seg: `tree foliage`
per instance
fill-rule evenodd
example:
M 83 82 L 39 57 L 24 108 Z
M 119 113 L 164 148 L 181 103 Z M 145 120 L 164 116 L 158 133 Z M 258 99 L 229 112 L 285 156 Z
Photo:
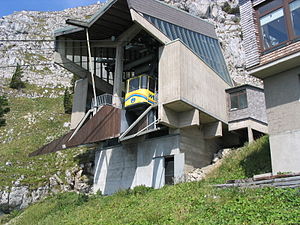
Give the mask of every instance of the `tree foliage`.
M 4 96 L 0 96 L 0 126 L 5 126 L 6 124 L 6 122 L 4 118 L 3 119 L 4 115 L 4 114 L 8 113 L 10 110 L 10 108 L 8 106 L 8 99 Z
M 16 89 L 20 90 L 21 88 L 25 88 L 25 84 L 21 79 L 23 76 L 23 71 L 20 65 L 18 63 L 15 71 L 12 77 L 10 84 L 10 88 Z
M 72 104 L 73 100 L 72 102 L 73 97 L 69 90 L 67 89 L 69 88 L 66 88 L 64 94 L 64 99 L 63 104 L 64 102 L 64 110 L 66 114 L 71 114 L 72 112 Z

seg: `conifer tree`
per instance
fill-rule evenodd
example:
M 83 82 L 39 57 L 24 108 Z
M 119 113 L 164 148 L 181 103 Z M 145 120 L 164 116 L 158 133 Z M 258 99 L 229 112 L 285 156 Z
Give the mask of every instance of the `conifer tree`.
M 23 76 L 23 71 L 20 65 L 18 63 L 15 71 L 12 77 L 10 84 L 10 88 L 16 89 L 20 90 L 21 88 L 25 88 L 25 84 L 21 79 Z
M 6 97 L 4 96 L 0 96 L 0 127 L 3 126 L 7 125 L 6 124 L 6 122 L 4 118 L 3 119 L 4 115 L 4 114 L 8 113 L 10 110 L 8 106 L 7 108 L 8 104 L 8 101 Z
M 64 94 L 64 109 L 65 113 L 70 114 L 72 113 L 72 96 L 69 91 L 68 88 L 66 88 Z

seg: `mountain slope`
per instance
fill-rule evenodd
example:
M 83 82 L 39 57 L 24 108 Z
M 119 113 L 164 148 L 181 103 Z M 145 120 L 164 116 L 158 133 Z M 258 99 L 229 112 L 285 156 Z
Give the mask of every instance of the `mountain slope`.
M 56 195 L 30 207 L 21 214 L 3 218 L 2 223 L 9 220 L 14 216 L 18 216 L 7 224 L 115 224 L 237 224 L 299 224 L 300 202 L 299 190 L 270 188 L 254 189 L 217 189 L 210 185 L 229 179 L 243 178 L 256 173 L 268 172 L 270 168 L 268 141 L 268 137 L 264 137 L 247 147 L 235 150 L 225 158 L 221 167 L 215 170 L 206 181 L 199 182 L 185 183 L 172 186 L 166 186 L 158 191 L 140 186 L 131 191 L 122 191 L 112 196 L 106 196 L 94 195 L 89 197 L 72 193 L 68 193 Z M 252 159 L 254 155 L 262 159 L 253 163 L 245 163 Z

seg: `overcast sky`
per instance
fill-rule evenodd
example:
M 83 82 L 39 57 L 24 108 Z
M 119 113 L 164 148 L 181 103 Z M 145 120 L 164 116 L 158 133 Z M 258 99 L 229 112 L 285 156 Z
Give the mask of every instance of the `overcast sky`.
M 34 11 L 55 11 L 80 6 L 84 6 L 96 3 L 99 1 L 102 2 L 106 2 L 106 0 L 0 0 L 0 17 L 11 14 L 15 11 L 29 10 Z

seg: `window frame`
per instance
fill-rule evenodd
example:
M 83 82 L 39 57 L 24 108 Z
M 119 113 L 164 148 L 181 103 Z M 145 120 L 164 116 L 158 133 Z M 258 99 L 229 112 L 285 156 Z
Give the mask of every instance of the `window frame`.
M 283 46 L 284 46 L 295 41 L 300 38 L 300 35 L 296 37 L 292 24 L 292 20 L 291 16 L 292 16 L 290 9 L 289 4 L 297 0 L 283 0 L 282 4 L 278 6 L 268 10 L 263 13 L 259 13 L 259 8 L 270 3 L 273 0 L 269 0 L 265 2 L 261 4 L 260 4 L 254 8 L 255 11 L 255 15 L 258 27 L 259 40 L 260 52 L 263 53 L 267 53 L 273 50 L 279 49 L 277 48 Z M 285 24 L 287 32 L 288 40 L 285 41 L 271 47 L 265 49 L 264 42 L 263 34 L 262 33 L 262 29 L 260 21 L 261 18 L 281 8 L 283 9 L 284 16 L 285 20 Z
M 230 103 L 229 107 L 230 111 L 233 111 L 240 110 L 248 108 L 247 90 L 245 89 L 241 89 L 243 90 L 239 90 L 229 93 L 229 97 Z M 240 100 L 239 96 L 245 95 L 243 94 L 245 94 L 246 104 L 246 106 L 242 107 L 240 107 Z M 237 105 L 238 103 L 238 108 L 232 108 L 232 97 L 233 97 L 236 96 L 238 97 L 237 101 L 238 99 Z

